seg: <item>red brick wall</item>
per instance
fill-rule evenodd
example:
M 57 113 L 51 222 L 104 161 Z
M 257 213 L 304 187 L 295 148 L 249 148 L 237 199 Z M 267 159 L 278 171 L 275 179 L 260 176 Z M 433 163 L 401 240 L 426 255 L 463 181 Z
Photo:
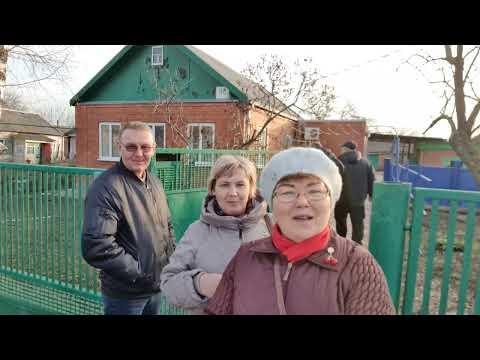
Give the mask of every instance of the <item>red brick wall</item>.
M 455 151 L 451 150 L 421 150 L 419 158 L 419 164 L 429 166 L 437 166 L 442 167 L 444 166 L 443 162 L 443 158 L 447 158 L 458 157 Z
M 280 116 L 279 116 L 271 121 L 267 127 L 267 134 L 268 138 L 267 143 L 267 149 L 270 151 L 278 151 L 285 148 L 287 134 L 293 139 L 295 132 L 295 123 L 288 119 Z M 255 109 L 251 111 L 250 118 L 250 123 L 253 128 L 260 129 L 269 117 L 265 111 L 259 108 L 255 108 Z
M 363 157 L 367 157 L 365 151 L 368 139 L 367 138 L 367 126 L 365 121 L 341 121 L 324 120 L 320 121 L 304 121 L 304 127 L 315 127 L 320 129 L 320 141 L 323 146 L 331 149 L 337 156 L 340 155 L 341 150 L 340 149 L 341 145 L 347 141 L 353 141 L 357 143 L 357 149 L 361 152 Z M 303 132 L 299 132 L 299 136 L 303 136 Z
M 109 168 L 114 162 L 104 161 L 99 161 L 99 122 L 117 122 L 140 121 L 154 123 L 160 123 L 165 122 L 166 114 L 164 110 L 159 108 L 154 114 L 154 104 L 123 104 L 111 105 L 77 105 L 75 115 L 77 143 L 76 165 L 86 167 Z M 235 103 L 226 102 L 224 103 L 207 103 L 183 104 L 182 108 L 183 118 L 189 123 L 210 123 L 215 124 L 215 148 L 228 148 L 239 142 L 243 113 Z M 172 128 L 166 125 L 166 147 L 182 147 L 186 146 L 180 141 L 174 142 Z M 171 113 L 178 114 L 181 107 L 177 106 Z

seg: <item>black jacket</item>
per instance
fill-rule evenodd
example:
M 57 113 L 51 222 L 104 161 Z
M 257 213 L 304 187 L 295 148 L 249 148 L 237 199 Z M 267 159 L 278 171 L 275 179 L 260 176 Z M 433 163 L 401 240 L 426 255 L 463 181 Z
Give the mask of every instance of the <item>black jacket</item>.
M 343 163 L 345 171 L 344 178 L 344 188 L 342 192 L 342 195 L 336 205 L 357 206 L 364 205 L 367 195 L 372 196 L 373 189 L 373 185 L 375 178 L 373 168 L 367 160 L 361 158 L 360 152 L 355 150 L 346 152 L 339 156 L 339 160 Z
M 84 223 L 82 237 L 82 255 L 91 266 L 101 269 L 100 273 L 102 293 L 112 298 L 135 298 L 148 297 L 159 291 L 160 273 L 174 249 L 175 240 L 165 193 L 160 181 L 148 172 L 144 183 L 123 165 L 121 161 L 95 179 L 88 192 L 85 202 Z

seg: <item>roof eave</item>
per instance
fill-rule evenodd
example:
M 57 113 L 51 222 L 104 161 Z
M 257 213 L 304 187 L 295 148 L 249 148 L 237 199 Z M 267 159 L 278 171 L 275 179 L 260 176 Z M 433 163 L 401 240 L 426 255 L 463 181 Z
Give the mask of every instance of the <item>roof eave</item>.
M 114 56 L 95 76 L 83 87 L 70 99 L 70 106 L 75 106 L 79 102 L 81 97 L 106 73 L 129 51 L 135 46 L 133 45 L 127 45 Z

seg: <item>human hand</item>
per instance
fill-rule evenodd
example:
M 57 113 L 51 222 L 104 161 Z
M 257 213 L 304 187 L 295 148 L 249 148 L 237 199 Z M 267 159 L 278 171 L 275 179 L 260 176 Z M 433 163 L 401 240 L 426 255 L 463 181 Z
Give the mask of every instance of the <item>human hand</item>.
M 223 274 L 213 273 L 208 273 L 204 272 L 197 275 L 199 276 L 198 281 L 198 290 L 200 294 L 208 298 L 211 298 L 214 294 L 217 287 L 221 279 L 222 275 Z

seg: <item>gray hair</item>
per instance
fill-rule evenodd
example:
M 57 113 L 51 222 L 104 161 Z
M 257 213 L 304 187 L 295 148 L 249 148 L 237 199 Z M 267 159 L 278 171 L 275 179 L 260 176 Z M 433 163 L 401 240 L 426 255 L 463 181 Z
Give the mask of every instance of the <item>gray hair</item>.
M 122 136 L 125 131 L 129 129 L 134 130 L 141 130 L 148 131 L 152 136 L 152 141 L 155 142 L 155 140 L 151 129 L 148 125 L 148 124 L 143 122 L 137 121 L 133 121 L 131 122 L 127 122 L 126 124 L 122 124 L 118 139 L 121 139 Z
M 254 197 L 256 192 L 256 186 L 257 180 L 256 169 L 253 163 L 248 159 L 242 156 L 232 155 L 223 155 L 217 159 L 215 163 L 210 172 L 207 184 L 208 193 L 212 194 L 216 185 L 216 181 L 219 177 L 224 176 L 228 176 L 232 174 L 234 170 L 238 169 L 242 169 L 245 173 L 250 183 L 251 197 Z

